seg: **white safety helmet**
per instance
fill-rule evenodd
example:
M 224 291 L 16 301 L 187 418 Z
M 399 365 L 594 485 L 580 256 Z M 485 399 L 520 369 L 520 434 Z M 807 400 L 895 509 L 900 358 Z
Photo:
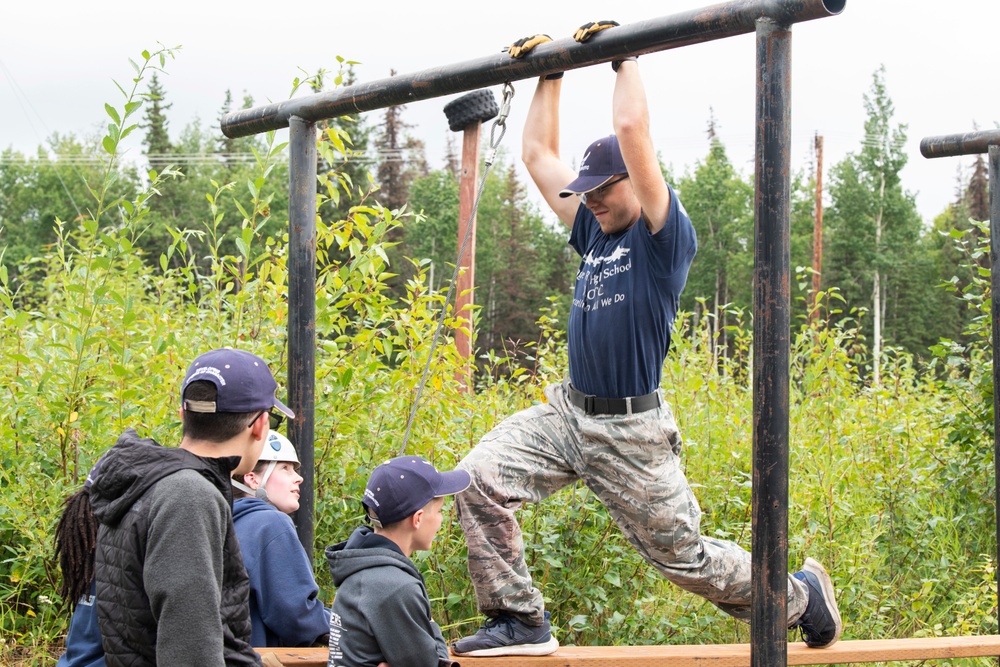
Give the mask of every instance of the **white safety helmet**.
M 279 433 L 271 431 L 259 457 L 257 462 L 269 462 L 263 474 L 260 486 L 255 490 L 244 484 L 232 478 L 231 484 L 236 488 L 263 500 L 267 501 L 266 485 L 270 476 L 279 462 L 290 462 L 298 466 L 300 462 L 293 444 L 284 436 Z
M 273 462 L 291 462 L 297 465 L 300 463 L 297 453 L 292 443 L 284 436 L 274 431 L 271 431 L 259 457 L 258 462 L 268 461 Z

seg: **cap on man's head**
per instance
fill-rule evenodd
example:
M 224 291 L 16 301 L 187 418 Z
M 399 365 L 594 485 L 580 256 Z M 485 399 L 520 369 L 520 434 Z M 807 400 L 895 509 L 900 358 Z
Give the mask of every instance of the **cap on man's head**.
M 570 183 L 559 193 L 559 197 L 567 197 L 588 192 L 602 186 L 616 176 L 627 173 L 620 149 L 619 142 L 614 134 L 594 142 L 590 145 L 581 160 L 578 177 Z
M 463 492 L 471 483 L 471 477 L 467 471 L 459 469 L 441 473 L 429 462 L 420 456 L 401 456 L 382 463 L 371 474 L 364 493 L 363 504 L 378 520 L 383 526 L 395 523 L 412 515 L 435 498 Z
M 294 413 L 275 396 L 277 384 L 266 363 L 260 358 L 246 351 L 227 348 L 221 348 L 203 354 L 196 358 L 189 368 L 181 389 L 182 407 L 188 411 L 200 413 L 246 413 L 275 408 L 290 418 L 294 418 Z M 210 382 L 218 389 L 216 401 L 205 401 L 185 400 L 184 395 L 189 383 L 202 380 Z
M 92 467 L 88 473 L 84 483 L 84 487 L 89 489 L 93 485 L 96 480 L 101 467 L 107 456 L 108 452 L 105 452 Z

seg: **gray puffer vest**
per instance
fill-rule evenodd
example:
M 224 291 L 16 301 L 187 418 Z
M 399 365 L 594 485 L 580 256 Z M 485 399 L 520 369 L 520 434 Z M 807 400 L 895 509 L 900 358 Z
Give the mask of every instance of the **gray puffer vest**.
M 239 463 L 239 457 L 204 458 L 181 449 L 163 447 L 151 439 L 139 438 L 134 429 L 128 429 L 106 456 L 99 476 L 91 489 L 91 500 L 99 528 L 95 563 L 99 619 L 108 665 L 144 666 L 157 664 L 156 644 L 157 627 L 143 583 L 149 524 L 149 491 L 164 478 L 183 470 L 192 470 L 204 476 L 232 504 L 229 474 Z M 223 572 L 221 610 L 225 665 L 260 665 L 260 659 L 250 646 L 249 583 L 231 518 L 223 540 Z M 198 628 L 191 628 L 190 641 L 198 641 Z M 176 520 L 182 522 L 187 518 L 179 515 Z

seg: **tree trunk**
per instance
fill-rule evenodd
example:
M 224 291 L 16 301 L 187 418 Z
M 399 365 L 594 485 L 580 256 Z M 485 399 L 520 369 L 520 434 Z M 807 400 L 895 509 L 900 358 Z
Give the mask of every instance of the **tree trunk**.
M 875 248 L 876 266 L 873 283 L 874 338 L 873 343 L 873 386 L 880 386 L 881 331 L 882 327 L 882 295 L 880 273 L 877 264 L 880 254 L 886 179 L 884 169 L 881 173 L 878 209 L 875 218 Z
M 880 336 L 881 328 L 882 313 L 881 300 L 881 288 L 880 273 L 877 268 L 874 273 L 873 286 L 874 335 L 873 348 L 873 386 L 880 386 L 880 366 L 881 344 Z

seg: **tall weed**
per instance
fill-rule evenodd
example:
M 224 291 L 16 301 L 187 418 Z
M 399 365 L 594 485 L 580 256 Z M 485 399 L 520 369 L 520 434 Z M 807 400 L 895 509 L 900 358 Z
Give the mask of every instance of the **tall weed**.
M 104 203 L 97 188 L 93 215 L 61 226 L 57 245 L 36 263 L 35 282 L 13 293 L 0 264 L 0 381 L 9 408 L 0 422 L 0 661 L 44 659 L 67 627 L 50 537 L 63 498 L 123 429 L 132 426 L 168 445 L 177 443 L 177 387 L 188 361 L 207 348 L 228 345 L 250 349 L 270 361 L 280 382 L 284 375 L 287 320 L 287 243 L 284 212 L 270 210 L 272 166 L 285 147 L 270 137 L 249 184 L 217 184 L 207 198 L 203 229 L 173 231 L 173 243 L 153 269 L 135 253 L 149 199 L 172 170 L 150 175 L 148 185 L 129 198 Z M 991 434 L 988 336 L 981 320 L 967 343 L 942 342 L 933 368 L 918 368 L 909 356 L 893 349 L 884 352 L 885 383 L 867 387 L 859 373 L 868 354 L 856 313 L 837 313 L 838 295 L 834 289 L 823 296 L 834 321 L 803 323 L 794 332 L 791 359 L 789 545 L 791 571 L 808 555 L 821 560 L 834 575 L 849 638 L 993 632 L 996 620 Z M 567 359 L 558 298 L 539 316 L 542 335 L 530 348 L 534 366 L 511 373 L 504 358 L 483 358 L 474 392 L 463 391 L 464 361 L 452 341 L 456 328 L 473 326 L 427 284 L 426 264 L 415 258 L 404 298 L 392 299 L 387 284 L 402 268 L 388 265 L 388 233 L 409 219 L 371 203 L 371 188 L 331 171 L 320 179 L 320 213 L 349 189 L 359 202 L 341 219 L 320 219 L 317 234 L 316 484 L 315 565 L 324 600 L 334 596 L 321 549 L 345 538 L 360 521 L 360 494 L 373 465 L 400 452 L 410 413 L 417 407 L 406 449 L 450 468 L 489 430 L 513 412 L 542 400 L 541 387 L 566 375 Z M 723 643 L 748 641 L 748 628 L 699 598 L 670 585 L 628 545 L 594 494 L 577 484 L 542 503 L 525 505 L 520 517 L 535 585 L 545 594 L 561 642 L 583 644 Z M 681 315 L 663 372 L 663 390 L 684 436 L 683 467 L 703 510 L 702 533 L 751 547 L 752 325 L 746 312 L 728 309 L 727 355 L 718 355 L 712 322 Z M 431 552 L 418 555 L 444 633 L 455 638 L 479 624 L 465 564 L 465 542 L 452 514 Z M 222 252 L 219 202 L 232 197 L 243 218 L 233 254 Z M 342 164 L 350 137 L 328 128 L 318 144 L 326 164 Z M 127 131 L 136 100 L 127 95 L 125 105 L 114 113 L 109 148 Z M 447 333 L 435 348 L 426 379 L 422 375 L 442 308 Z M 964 295 L 971 307 L 986 309 L 988 294 L 985 282 Z M 194 257 L 189 241 L 196 236 L 208 239 L 209 258 Z M 137 77 L 160 58 L 165 52 L 145 55 Z

